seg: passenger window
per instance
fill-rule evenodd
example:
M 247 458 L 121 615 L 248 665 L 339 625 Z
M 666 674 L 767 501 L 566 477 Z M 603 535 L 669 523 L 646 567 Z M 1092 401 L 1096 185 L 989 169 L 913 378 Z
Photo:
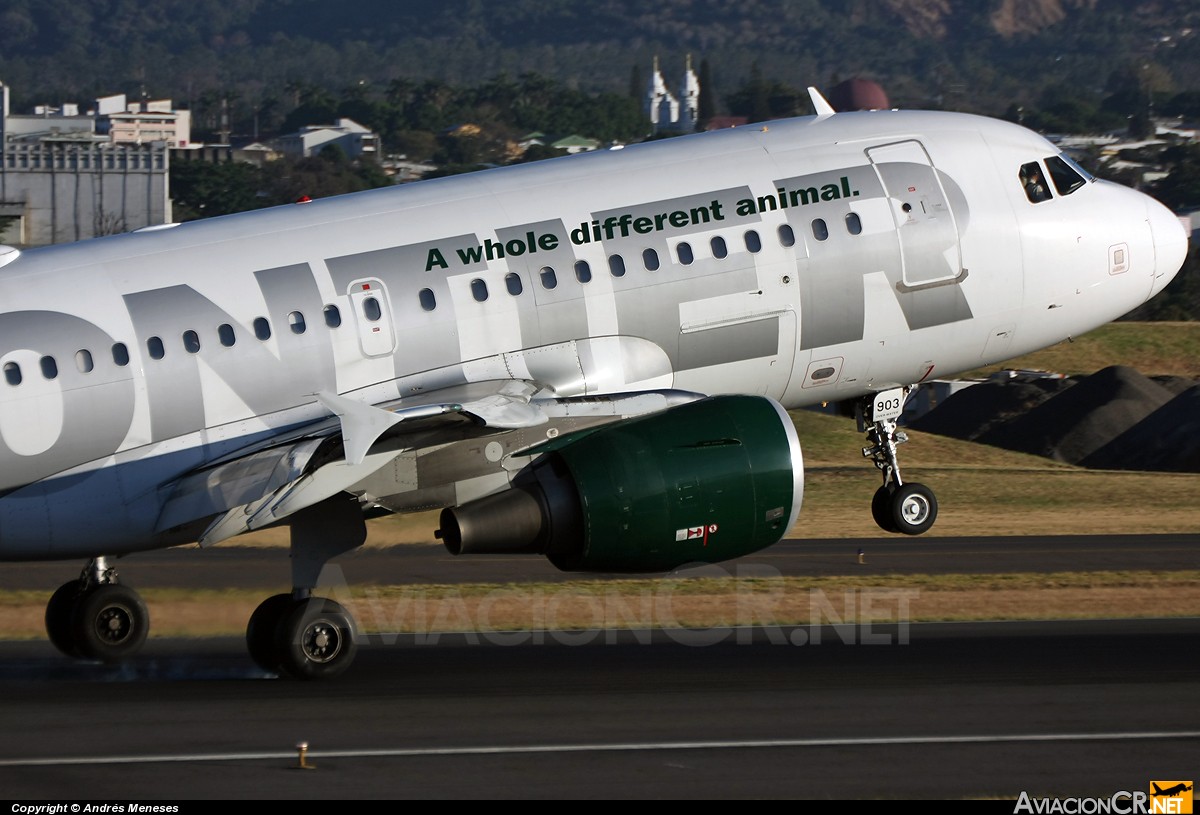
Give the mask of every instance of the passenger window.
M 380 320 L 382 313 L 381 305 L 378 299 L 372 296 L 364 299 L 362 305 L 364 317 L 370 321 L 374 322 Z M 486 287 L 485 289 L 485 300 L 486 298 Z
M 552 267 L 546 266 L 541 268 L 539 274 L 541 282 L 544 288 L 548 290 L 556 288 L 557 284 L 557 279 L 555 271 Z
M 127 347 L 124 343 L 115 343 L 112 347 L 112 355 L 114 363 L 118 366 L 123 367 L 129 365 L 130 359 Z
M 433 311 L 436 307 L 436 298 L 434 292 L 428 288 L 420 289 L 419 296 L 419 302 L 424 311 Z
M 660 263 L 656 250 L 649 248 L 643 251 L 642 255 L 645 268 L 649 271 L 655 271 L 659 269 Z
M 621 255 L 614 254 L 608 257 L 610 272 L 613 277 L 621 277 L 625 275 L 626 271 L 625 265 Z
M 218 337 L 222 346 L 231 347 L 235 344 L 236 338 L 234 328 L 229 324 L 221 324 L 218 328 Z
M 476 278 L 471 281 L 470 286 L 473 298 L 478 302 L 485 302 L 488 298 L 488 291 L 486 283 L 484 280 Z
M 791 226 L 787 224 L 783 224 L 778 229 L 778 234 L 781 245 L 785 247 L 792 247 L 795 243 L 795 237 L 794 232 Z
M 297 335 L 302 334 L 306 331 L 306 323 L 303 314 L 298 311 L 294 311 L 288 314 L 288 321 L 292 332 Z
M 690 265 L 694 260 L 694 255 L 690 244 L 686 242 L 680 242 L 676 248 L 677 258 L 682 265 Z
M 75 359 L 77 370 L 81 373 L 90 373 L 94 368 L 93 358 L 90 351 L 82 349 L 76 352 Z
M 508 273 L 505 278 L 505 282 L 508 293 L 513 296 L 519 296 L 523 291 L 523 284 L 519 275 L 515 273 Z
M 200 342 L 197 333 L 193 330 L 187 330 L 182 336 L 183 344 L 186 351 L 193 354 L 198 353 L 200 349 Z
M 1020 182 L 1029 201 L 1036 204 L 1050 199 L 1052 195 L 1047 186 L 1038 162 L 1031 162 L 1021 166 L 1019 173 Z
M 1055 189 L 1062 196 L 1069 195 L 1084 185 L 1090 177 L 1083 169 L 1066 157 L 1061 155 L 1046 158 L 1045 162 Z
M 762 246 L 760 237 L 756 231 L 750 230 L 745 233 L 744 237 L 745 245 L 748 251 L 752 253 L 757 253 L 761 250 Z
M 258 317 L 253 322 L 253 328 L 256 338 L 262 341 L 270 339 L 272 333 L 269 322 L 265 317 Z
M 862 226 L 860 217 L 857 213 L 851 212 L 845 216 L 845 221 L 848 232 L 852 235 L 859 235 L 862 231 Z
M 52 380 L 56 378 L 58 374 L 58 370 L 56 362 L 52 356 L 43 356 L 40 361 L 40 365 L 43 376 L 48 380 Z
M 21 370 L 18 364 L 14 362 L 8 362 L 3 366 L 6 382 L 11 386 L 16 386 L 20 384 L 22 380 Z
M 592 278 L 592 274 L 590 268 L 590 264 L 585 260 L 579 260 L 574 265 L 574 273 L 579 283 L 588 283 Z
M 719 236 L 715 236 L 710 240 L 710 245 L 714 258 L 723 259 L 727 257 L 728 252 L 725 240 Z
M 811 224 L 812 231 L 815 239 L 819 241 L 824 241 L 830 236 L 826 222 L 822 219 L 814 219 Z
M 155 360 L 161 360 L 165 355 L 165 347 L 161 339 L 155 335 L 147 339 L 147 349 L 151 358 Z
M 324 306 L 323 313 L 325 324 L 330 328 L 338 328 L 341 324 L 340 310 L 337 306 L 332 304 Z

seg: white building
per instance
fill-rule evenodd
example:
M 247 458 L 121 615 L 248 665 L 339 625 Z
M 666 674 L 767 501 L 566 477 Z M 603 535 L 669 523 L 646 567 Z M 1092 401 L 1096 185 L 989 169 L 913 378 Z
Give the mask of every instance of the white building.
M 148 100 L 127 104 L 123 111 L 99 115 L 99 131 L 107 134 L 113 143 L 142 144 L 156 142 L 165 142 L 169 148 L 187 148 L 190 143 L 190 110 L 174 110 L 172 100 Z
M 95 131 L 96 116 L 63 115 L 78 112 L 69 106 L 54 111 L 44 107 L 39 115 L 10 115 L 8 87 L 0 83 L 0 242 L 28 246 L 40 246 L 123 232 L 171 221 L 168 187 L 168 148 L 165 141 L 115 144 Z
M 315 125 L 303 127 L 297 133 L 281 136 L 276 142 L 278 149 L 286 155 L 297 157 L 317 156 L 324 147 L 337 144 L 350 158 L 358 158 L 364 156 L 377 156 L 379 152 L 379 137 L 367 128 L 348 118 L 340 118 L 332 125 Z

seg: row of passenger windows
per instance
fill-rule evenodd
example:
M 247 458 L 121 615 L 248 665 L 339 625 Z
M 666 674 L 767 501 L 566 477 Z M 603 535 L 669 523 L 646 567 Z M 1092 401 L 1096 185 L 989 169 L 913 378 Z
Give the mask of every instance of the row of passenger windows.
M 160 360 L 166 356 L 168 346 L 160 336 L 152 336 L 146 339 L 146 350 L 151 359 Z M 180 338 L 183 349 L 190 354 L 198 354 L 201 349 L 201 337 L 197 331 L 189 329 L 183 332 Z M 81 349 L 74 354 L 75 367 L 80 373 L 87 374 L 94 370 L 95 364 L 91 350 Z M 238 339 L 232 324 L 224 323 L 217 327 L 216 336 L 220 346 L 233 347 Z M 39 367 L 44 378 L 48 380 L 56 379 L 59 373 L 58 361 L 52 356 L 43 356 L 39 361 Z M 266 341 L 272 337 L 271 321 L 264 317 L 258 317 L 252 323 L 252 329 L 256 339 Z M 297 335 L 306 333 L 307 325 L 303 312 L 293 311 L 286 316 L 290 332 Z M 127 344 L 118 342 L 111 347 L 112 361 L 119 367 L 126 367 L 131 360 Z M 382 315 L 381 305 L 376 297 L 367 297 L 362 302 L 364 316 L 371 321 L 378 321 Z M 22 383 L 23 375 L 19 364 L 11 361 L 2 366 L 6 383 L 13 386 Z M 333 304 L 324 306 L 323 315 L 325 325 L 332 329 L 341 326 L 342 318 L 339 308 Z
M 675 246 L 676 258 L 680 265 L 689 266 L 695 261 L 695 253 L 690 242 L 680 242 Z M 543 289 L 552 290 L 558 286 L 558 276 L 554 267 L 544 266 L 537 273 Z M 523 294 L 524 286 L 520 274 L 511 272 L 504 277 L 505 287 L 509 295 L 515 297 Z M 658 250 L 647 248 L 642 251 L 642 265 L 647 271 L 656 272 L 661 266 Z M 588 260 L 577 260 L 574 265 L 574 276 L 579 283 L 586 284 L 592 280 L 592 271 Z M 480 303 L 490 298 L 487 282 L 480 277 L 470 282 L 472 297 Z M 762 250 L 762 239 L 756 230 L 749 230 L 742 235 L 747 251 L 755 255 Z M 608 257 L 609 273 L 614 277 L 622 277 L 628 272 L 623 255 L 615 254 Z M 714 259 L 725 259 L 729 252 L 725 239 L 715 235 L 708 243 Z M 817 218 L 811 222 L 812 234 L 817 241 L 825 241 L 831 236 L 826 220 Z M 782 224 L 777 231 L 779 242 L 783 247 L 793 247 L 797 241 L 791 225 Z M 422 288 L 418 294 L 420 305 L 426 311 L 433 311 L 437 306 L 435 293 L 429 288 Z M 848 234 L 859 235 L 862 231 L 861 218 L 857 213 L 851 212 L 844 217 Z
M 361 302 L 362 314 L 368 321 L 375 322 L 382 318 L 382 305 L 376 297 L 366 297 Z M 181 336 L 183 349 L 190 354 L 199 354 L 202 344 L 199 333 L 189 328 Z M 167 346 L 161 337 L 151 336 L 145 342 L 150 359 L 161 360 L 166 356 Z M 225 323 L 217 326 L 217 341 L 225 348 L 236 344 L 236 334 L 232 324 Z M 268 341 L 273 333 L 268 318 L 258 317 L 252 323 L 252 331 L 259 341 Z M 20 385 L 23 377 L 19 363 L 9 361 L 3 367 L 4 379 L 10 386 Z M 81 373 L 90 373 L 95 367 L 90 350 L 82 349 L 75 353 L 76 368 Z M 554 290 L 558 284 L 557 272 L 550 265 L 539 269 L 539 280 L 545 290 Z M 307 329 L 306 317 L 299 311 L 293 311 L 286 316 L 292 334 L 304 334 Z M 696 260 L 691 243 L 681 242 L 675 248 L 677 261 L 687 267 Z M 515 298 L 523 293 L 524 285 L 518 273 L 508 273 L 504 280 L 507 293 Z M 131 362 L 128 347 L 123 343 L 115 343 L 111 350 L 113 362 L 123 368 Z M 330 304 L 323 308 L 324 323 L 331 329 L 341 326 L 342 319 L 338 306 Z M 578 283 L 585 284 L 592 280 L 592 271 L 588 260 L 578 260 L 574 265 L 574 275 Z M 41 372 L 46 380 L 56 379 L 59 372 L 57 360 L 50 356 L 43 356 L 40 361 Z M 714 235 L 708 243 L 714 259 L 725 259 L 728 255 L 728 248 L 724 237 Z M 642 264 L 647 271 L 657 271 L 661 264 L 656 249 L 648 248 L 642 251 Z M 614 277 L 623 277 L 627 271 L 623 255 L 615 254 L 608 257 L 609 272 Z M 742 235 L 747 251 L 756 254 L 762 250 L 762 241 L 757 231 L 749 230 Z M 486 281 L 476 277 L 470 285 L 473 298 L 480 302 L 487 301 L 489 293 Z M 436 310 L 436 296 L 431 288 L 423 288 L 417 294 L 423 311 Z M 791 225 L 783 224 L 777 230 L 779 242 L 784 247 L 795 246 L 796 238 Z M 815 219 L 811 223 L 812 234 L 818 242 L 829 239 L 829 228 L 824 219 Z M 857 235 L 862 231 L 861 217 L 852 212 L 844 216 L 848 234 Z

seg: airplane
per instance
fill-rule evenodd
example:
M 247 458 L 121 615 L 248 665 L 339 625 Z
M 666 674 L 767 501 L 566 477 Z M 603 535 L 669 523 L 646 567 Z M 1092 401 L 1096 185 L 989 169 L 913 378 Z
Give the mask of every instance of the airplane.
M 325 562 L 364 543 L 370 516 L 442 508 L 438 536 L 453 554 L 531 553 L 574 572 L 655 572 L 742 556 L 778 542 L 799 519 L 804 480 L 801 446 L 787 409 L 853 399 L 881 480 L 870 510 L 885 531 L 919 535 L 935 522 L 934 492 L 900 476 L 897 419 L 914 385 L 1043 348 L 1113 320 L 1162 291 L 1184 262 L 1188 237 L 1172 212 L 1138 191 L 1093 178 L 1047 140 L 1016 125 L 973 115 L 922 111 L 836 112 L 812 89 L 816 115 L 675 138 L 26 251 L 0 249 L 0 561 L 85 559 L 81 576 L 60 586 L 46 605 L 47 635 L 67 655 L 106 662 L 127 659 L 146 639 L 150 616 L 138 593 L 119 580 L 112 558 L 196 541 L 204 548 L 264 526 L 289 526 L 292 591 L 267 598 L 248 620 L 247 650 L 262 669 L 306 680 L 336 676 L 352 662 L 360 635 L 343 606 L 312 594 Z M 1048 182 L 1034 195 L 1023 182 L 1035 172 Z
M 1193 789 L 1193 786 L 1182 782 L 1176 784 L 1164 790 L 1155 783 L 1151 782 L 1154 790 L 1151 794 L 1152 797 L 1166 796 L 1167 797 L 1174 797 Z

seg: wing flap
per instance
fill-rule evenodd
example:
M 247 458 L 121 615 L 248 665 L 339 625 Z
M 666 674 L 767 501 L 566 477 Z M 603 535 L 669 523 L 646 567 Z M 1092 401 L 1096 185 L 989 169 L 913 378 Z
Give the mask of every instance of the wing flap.
M 161 533 L 203 520 L 210 521 L 198 540 L 206 547 L 239 534 L 272 525 L 339 492 L 349 491 L 415 445 L 426 446 L 461 438 L 462 416 L 471 418 L 481 429 L 506 430 L 536 427 L 557 419 L 622 417 L 654 412 L 701 396 L 688 392 L 666 391 L 559 398 L 530 381 L 494 380 L 447 387 L 374 406 L 330 391 L 317 394 L 316 399 L 336 417 L 311 425 L 304 437 L 289 436 L 270 448 L 258 442 L 241 455 L 230 455 L 173 481 L 155 530 Z

